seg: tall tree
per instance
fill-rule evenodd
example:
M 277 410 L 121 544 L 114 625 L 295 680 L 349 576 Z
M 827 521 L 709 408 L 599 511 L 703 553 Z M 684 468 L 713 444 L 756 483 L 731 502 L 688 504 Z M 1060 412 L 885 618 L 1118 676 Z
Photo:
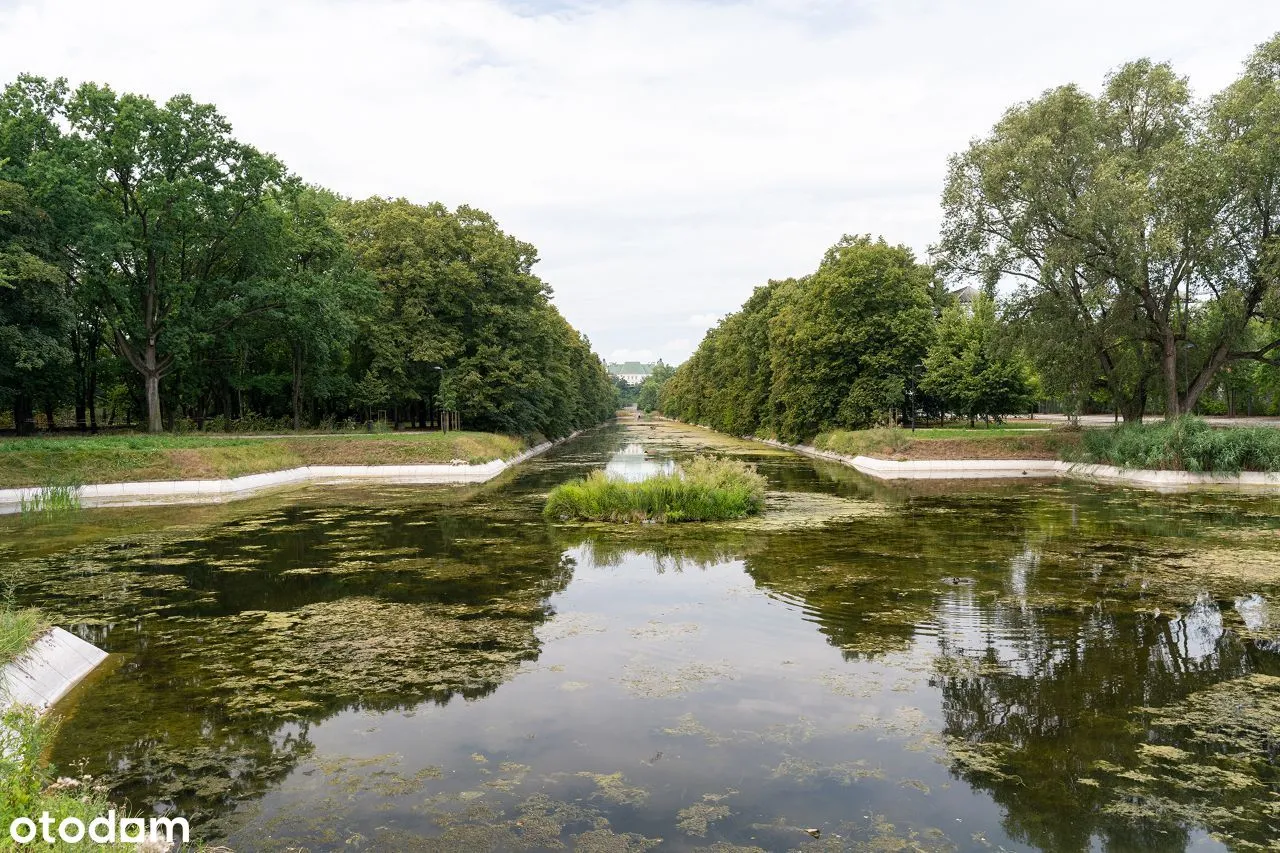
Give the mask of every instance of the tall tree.
M 99 283 L 115 346 L 143 379 L 149 431 L 162 430 L 160 383 L 187 353 L 194 336 L 228 328 L 248 314 L 266 308 L 260 286 L 270 273 L 264 255 L 268 232 L 276 224 L 265 208 L 267 199 L 285 177 L 280 162 L 232 138 L 230 125 L 213 107 L 179 95 L 160 105 L 139 95 L 118 95 L 108 88 L 85 83 L 69 99 L 66 111 L 71 133 L 81 141 L 81 167 L 96 180 L 99 209 L 111 247 L 112 270 Z
M 922 389 L 941 398 L 949 411 L 967 416 L 972 424 L 976 417 L 999 417 L 1009 414 L 1026 412 L 1034 402 L 1032 374 L 1020 352 L 1011 343 L 1011 339 L 997 316 L 994 300 L 986 294 L 980 294 L 973 302 L 971 312 L 956 304 L 944 309 L 936 330 L 936 337 L 927 354 Z

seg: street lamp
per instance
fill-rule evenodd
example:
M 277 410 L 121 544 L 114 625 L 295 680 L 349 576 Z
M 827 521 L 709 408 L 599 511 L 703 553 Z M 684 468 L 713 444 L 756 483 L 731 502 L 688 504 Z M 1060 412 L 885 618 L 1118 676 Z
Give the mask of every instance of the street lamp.
M 435 365 L 429 368 L 440 373 L 437 395 L 436 394 L 438 413 L 440 420 L 440 425 L 442 433 L 447 433 L 448 430 L 446 424 L 445 414 L 442 407 L 443 399 L 442 393 L 444 376 L 445 370 L 443 366 Z

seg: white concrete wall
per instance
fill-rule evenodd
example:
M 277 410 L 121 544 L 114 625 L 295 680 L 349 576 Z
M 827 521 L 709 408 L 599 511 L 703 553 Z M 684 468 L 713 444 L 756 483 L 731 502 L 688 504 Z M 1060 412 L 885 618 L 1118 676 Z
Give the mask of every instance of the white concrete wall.
M 1079 464 L 1050 460 L 885 460 L 860 455 L 852 457 L 821 450 L 808 445 L 791 445 L 768 439 L 755 439 L 764 443 L 848 465 L 867 475 L 882 479 L 1009 479 L 1063 477 L 1165 491 L 1176 491 L 1194 488 L 1213 488 L 1243 490 L 1280 490 L 1280 473 L 1243 472 L 1237 475 L 1198 473 L 1182 471 L 1123 469 L 1112 466 Z
M 7 708 L 17 704 L 30 705 L 43 712 L 58 701 L 95 668 L 107 658 L 106 652 L 60 628 L 53 628 L 39 637 L 27 651 L 0 670 L 0 708 Z
M 469 484 L 486 482 L 510 467 L 520 463 L 580 434 L 576 432 L 555 442 L 545 442 L 527 450 L 508 460 L 495 460 L 481 464 L 445 464 L 350 466 L 306 466 L 288 470 L 217 480 L 169 481 L 83 485 L 79 490 L 81 505 L 88 507 L 125 506 L 148 504 L 214 503 L 248 497 L 263 490 L 309 482 L 327 483 L 373 481 L 401 484 Z M 31 500 L 40 492 L 39 488 L 0 489 L 0 514 L 19 512 L 23 500 Z

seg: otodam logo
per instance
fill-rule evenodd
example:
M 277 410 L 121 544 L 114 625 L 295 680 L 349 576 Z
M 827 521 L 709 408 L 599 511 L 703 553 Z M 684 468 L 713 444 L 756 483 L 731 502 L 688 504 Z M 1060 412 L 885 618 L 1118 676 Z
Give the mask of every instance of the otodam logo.
M 9 826 L 9 838 L 20 846 L 37 842 L 75 844 L 86 842 L 101 844 L 157 842 L 168 846 L 189 841 L 189 825 L 185 818 L 154 817 L 149 819 L 124 817 L 119 818 L 114 808 L 105 815 L 92 819 L 87 825 L 76 816 L 59 820 L 45 811 L 37 818 L 23 816 L 14 819 Z

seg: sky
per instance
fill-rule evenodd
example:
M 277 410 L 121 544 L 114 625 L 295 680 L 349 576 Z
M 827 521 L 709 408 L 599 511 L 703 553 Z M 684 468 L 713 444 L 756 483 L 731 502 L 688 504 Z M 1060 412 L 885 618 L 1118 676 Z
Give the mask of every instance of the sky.
M 867 233 L 910 246 L 924 260 L 940 226 L 939 202 L 948 157 L 991 128 L 1006 108 L 1066 82 L 1097 92 L 1107 71 L 1141 56 L 1170 61 L 1203 97 L 1230 83 L 1253 47 L 1280 30 L 1280 3 L 1267 0 L 1001 0 L 456 0 L 262 0 L 130 2 L 0 0 L 0 81 L 24 72 L 106 84 L 162 100 L 179 91 L 218 105 L 241 139 L 275 154 L 304 179 L 353 197 L 378 195 L 483 207 L 509 232 L 539 247 L 538 274 L 552 286 L 559 309 L 607 359 L 679 362 L 690 354 L 705 332 L 767 280 L 809 274 L 840 235 Z

